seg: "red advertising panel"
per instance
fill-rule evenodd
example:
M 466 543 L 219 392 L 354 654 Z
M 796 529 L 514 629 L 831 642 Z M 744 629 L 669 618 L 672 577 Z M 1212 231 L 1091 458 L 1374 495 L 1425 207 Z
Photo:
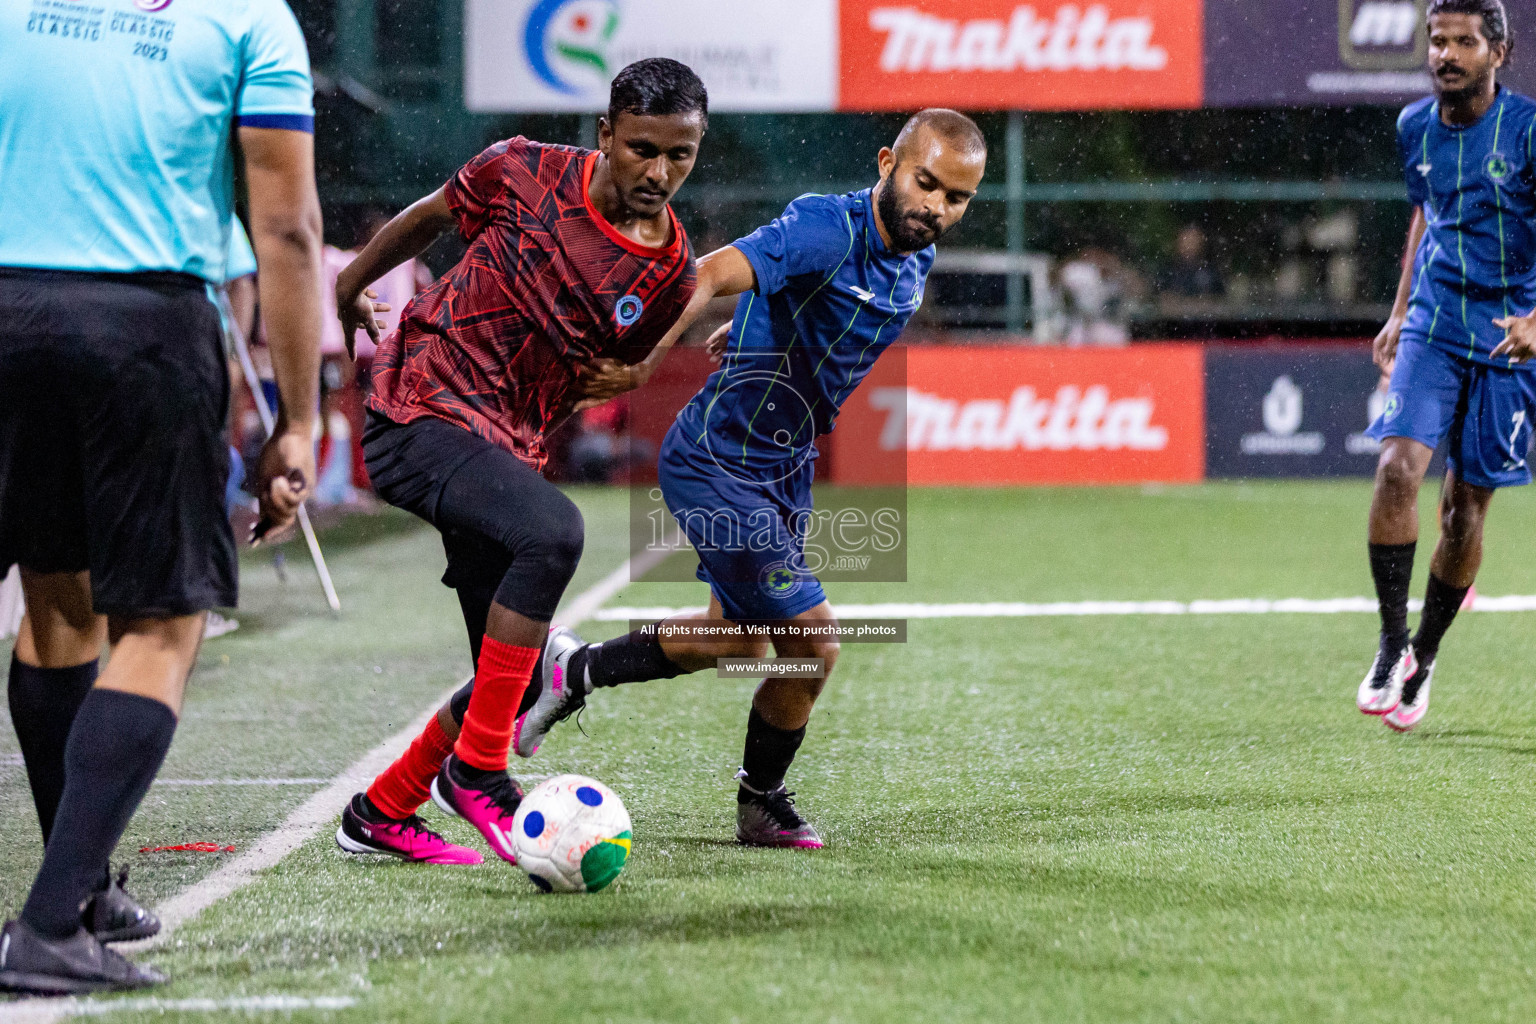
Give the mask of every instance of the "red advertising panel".
M 907 349 L 904 379 L 896 360 L 887 369 L 883 360 L 847 401 L 832 436 L 836 483 L 859 485 L 891 483 L 891 463 L 904 451 L 906 481 L 916 485 L 1083 484 L 1198 481 L 1203 478 L 1205 457 L 1203 349 L 1197 345 L 1149 345 L 1116 350 L 922 347 Z
M 1100 0 L 1093 2 L 990 0 L 840 0 L 840 109 L 858 111 L 905 111 L 927 106 L 950 106 L 966 110 L 993 109 L 1063 110 L 1199 108 L 1203 100 L 1203 0 Z

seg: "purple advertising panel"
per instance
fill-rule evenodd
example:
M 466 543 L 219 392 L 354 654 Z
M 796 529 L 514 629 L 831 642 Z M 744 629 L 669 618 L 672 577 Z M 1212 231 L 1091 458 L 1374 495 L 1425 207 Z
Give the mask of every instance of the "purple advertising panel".
M 1432 91 L 1426 65 L 1425 0 L 1206 0 L 1206 106 L 1247 107 L 1310 105 L 1404 105 Z M 1527 94 L 1536 93 L 1536 63 L 1517 57 L 1512 68 L 1500 76 L 1505 85 Z M 1516 36 L 1536 32 L 1536 12 L 1523 4 L 1509 4 Z

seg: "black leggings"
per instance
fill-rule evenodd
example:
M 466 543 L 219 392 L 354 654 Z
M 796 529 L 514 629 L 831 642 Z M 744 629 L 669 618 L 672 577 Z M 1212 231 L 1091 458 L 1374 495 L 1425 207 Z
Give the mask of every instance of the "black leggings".
M 561 491 L 511 453 L 453 424 L 429 416 L 401 426 L 370 410 L 362 440 L 366 464 L 377 493 L 389 503 L 417 515 L 440 530 L 448 563 L 442 582 L 457 592 L 473 658 L 476 663 L 492 602 L 535 621 L 549 622 L 577 566 L 585 540 L 582 513 Z M 454 717 L 461 721 L 472 683 L 454 695 Z

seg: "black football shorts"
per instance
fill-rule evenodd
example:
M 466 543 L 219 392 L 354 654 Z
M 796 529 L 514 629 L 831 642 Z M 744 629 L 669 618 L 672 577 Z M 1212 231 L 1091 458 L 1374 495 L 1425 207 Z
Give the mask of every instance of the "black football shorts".
M 95 612 L 123 617 L 172 617 L 237 603 L 237 556 L 223 498 L 230 462 L 225 427 L 229 385 L 218 314 L 201 280 L 182 274 L 103 274 L 0 268 L 0 572 L 13 563 L 39 573 L 90 571 Z

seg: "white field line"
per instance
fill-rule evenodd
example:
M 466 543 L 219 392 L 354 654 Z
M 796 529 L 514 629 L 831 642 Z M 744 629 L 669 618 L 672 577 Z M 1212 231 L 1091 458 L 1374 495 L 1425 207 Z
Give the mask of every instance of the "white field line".
M 123 1012 L 172 1013 L 290 1013 L 307 1010 L 342 1010 L 354 1006 L 358 1000 L 352 997 L 302 997 L 282 995 L 271 995 L 220 999 L 196 998 L 178 999 L 140 998 L 85 1000 L 71 998 L 30 1000 L 9 1004 L 0 1010 L 0 1018 L 19 1024 L 45 1024 L 62 1017 L 99 1016 Z
M 277 828 L 259 838 L 250 848 L 157 908 L 163 927 L 158 936 L 140 943 L 124 944 L 129 948 L 147 948 L 164 943 L 180 926 L 217 901 L 250 883 L 257 873 L 272 867 L 309 839 L 333 823 L 340 807 L 403 752 L 454 690 L 448 690 L 403 729 L 379 744 L 295 809 Z M 583 621 L 630 582 L 631 568 L 640 576 L 662 560 L 666 553 L 649 553 L 631 564 L 629 560 L 577 597 L 556 618 L 557 623 L 568 624 Z
M 333 780 L 326 778 L 228 778 L 226 779 L 156 779 L 153 784 L 157 786 L 170 787 L 268 787 L 325 785 Z
M 152 948 L 166 942 L 175 931 L 212 904 L 252 882 L 258 873 L 270 868 L 335 821 L 340 806 L 403 752 L 453 690 L 446 691 L 408 725 L 375 747 L 331 781 L 292 812 L 278 827 L 261 837 L 244 852 L 155 909 L 162 921 L 162 931 L 152 939 L 118 946 L 125 952 Z M 590 618 L 601 606 L 631 582 L 631 573 L 640 577 L 667 557 L 667 552 L 648 552 L 624 563 L 576 598 L 554 618 L 557 624 L 574 625 Z M 115 1012 L 126 1004 L 120 1001 L 84 1002 L 67 999 L 36 999 L 0 1005 L 0 1023 L 48 1024 L 71 1014 Z M 211 1000 L 187 1000 L 157 1004 L 168 1010 L 193 1003 L 212 1012 L 226 1008 L 253 1010 L 321 1008 L 315 1000 L 291 1007 L 252 1004 L 243 1008 Z M 204 780 L 169 780 L 202 784 Z M 276 996 L 257 998 L 281 1000 L 290 997 Z
M 1353 597 L 1328 599 L 1246 599 L 1178 601 L 1101 601 L 1030 603 L 1005 602 L 936 604 L 922 603 L 842 604 L 833 606 L 840 619 L 885 618 L 917 619 L 1217 615 L 1377 613 L 1379 607 L 1375 598 Z M 681 608 L 654 606 L 615 606 L 598 610 L 590 617 L 596 621 L 657 620 L 677 615 L 703 612 L 703 607 Z M 1492 596 L 1477 595 L 1471 612 L 1536 612 L 1536 595 Z M 1422 601 L 1410 600 L 1410 610 L 1421 611 Z

